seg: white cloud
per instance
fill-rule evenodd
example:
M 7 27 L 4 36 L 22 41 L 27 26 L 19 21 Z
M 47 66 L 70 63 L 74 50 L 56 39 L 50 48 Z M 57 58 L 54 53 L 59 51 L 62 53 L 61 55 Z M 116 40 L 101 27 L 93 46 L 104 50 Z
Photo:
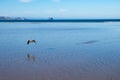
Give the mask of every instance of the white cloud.
M 26 3 L 33 1 L 31 0 L 20 0 L 21 2 Z

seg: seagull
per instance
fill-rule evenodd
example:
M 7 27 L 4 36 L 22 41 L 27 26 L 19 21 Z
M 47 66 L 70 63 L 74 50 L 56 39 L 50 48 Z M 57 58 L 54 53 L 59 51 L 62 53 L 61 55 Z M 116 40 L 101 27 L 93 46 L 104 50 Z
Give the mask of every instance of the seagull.
M 30 43 L 36 43 L 36 41 L 34 40 L 28 40 L 27 43 L 28 46 Z

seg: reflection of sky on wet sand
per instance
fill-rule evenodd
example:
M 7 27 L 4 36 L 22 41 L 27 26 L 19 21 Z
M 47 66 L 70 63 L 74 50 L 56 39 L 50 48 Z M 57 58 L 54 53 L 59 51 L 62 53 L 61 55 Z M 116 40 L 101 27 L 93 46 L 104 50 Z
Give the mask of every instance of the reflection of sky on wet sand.
M 119 24 L 115 25 L 110 24 L 110 25 L 102 23 L 96 24 L 69 23 L 49 23 L 35 24 L 27 23 L 23 24 L 19 23 L 0 23 L 0 35 L 1 39 L 0 44 L 0 80 L 54 80 L 119 80 L 120 68 L 119 70 L 120 64 L 119 65 L 120 57 L 120 51 L 119 47 L 120 35 L 119 30 L 120 32 Z M 37 41 L 36 44 L 32 44 L 28 45 L 27 46 L 26 41 L 30 39 L 31 40 L 35 39 Z

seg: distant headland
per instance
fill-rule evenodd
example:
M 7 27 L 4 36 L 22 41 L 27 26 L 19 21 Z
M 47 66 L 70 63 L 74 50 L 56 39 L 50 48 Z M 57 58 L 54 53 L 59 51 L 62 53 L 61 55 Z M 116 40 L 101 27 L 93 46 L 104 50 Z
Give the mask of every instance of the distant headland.
M 120 19 L 56 19 L 52 17 L 51 17 L 44 19 L 33 19 L 21 17 L 10 17 L 0 16 L 0 22 L 120 22 Z
M 25 20 L 25 18 L 21 17 L 10 17 L 0 16 L 0 20 Z

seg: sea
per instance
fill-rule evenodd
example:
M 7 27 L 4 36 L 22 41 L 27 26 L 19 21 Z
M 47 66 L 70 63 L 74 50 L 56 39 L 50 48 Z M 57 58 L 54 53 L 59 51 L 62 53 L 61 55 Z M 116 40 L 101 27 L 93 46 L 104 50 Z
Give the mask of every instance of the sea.
M 45 22 L 47 23 L 41 22 L 14 22 L 16 23 L 10 22 L 1 22 L 0 25 L 0 80 L 120 80 L 120 22 L 103 22 L 99 23 L 95 22 L 84 23 L 80 22 L 76 23 L 67 23 L 63 22 L 59 23 L 55 22 Z M 27 44 L 28 40 L 34 40 L 37 42 L 33 43 Z

